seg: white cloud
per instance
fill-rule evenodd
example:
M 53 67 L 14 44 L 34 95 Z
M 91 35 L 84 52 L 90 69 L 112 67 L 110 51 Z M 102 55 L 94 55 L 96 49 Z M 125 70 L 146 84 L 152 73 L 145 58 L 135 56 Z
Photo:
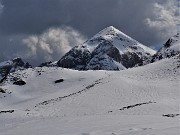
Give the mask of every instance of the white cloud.
M 153 4 L 152 15 L 151 17 L 145 19 L 145 23 L 148 27 L 153 29 L 160 33 L 160 36 L 166 38 L 173 35 L 174 34 L 176 34 L 178 30 L 178 24 L 180 24 L 180 16 L 179 14 L 180 10 L 178 6 L 178 1 L 176 0 L 165 0 L 161 2 L 163 3 L 155 3 Z
M 23 43 L 29 48 L 28 52 L 26 55 L 26 57 L 30 57 L 36 59 L 40 59 L 44 61 L 48 61 L 58 59 L 73 47 L 73 46 L 78 45 L 84 42 L 85 40 L 85 38 L 77 31 L 70 27 L 64 27 L 62 28 L 51 28 L 46 31 L 40 35 L 33 35 L 23 39 Z

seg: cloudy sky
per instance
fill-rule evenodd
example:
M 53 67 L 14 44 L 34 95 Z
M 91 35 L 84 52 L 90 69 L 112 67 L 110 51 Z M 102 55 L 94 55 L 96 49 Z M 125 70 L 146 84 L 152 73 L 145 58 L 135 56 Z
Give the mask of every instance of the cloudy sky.
M 180 9 L 179 11 L 180 0 L 0 0 L 0 61 L 11 59 L 15 57 L 22 57 L 25 61 L 29 61 L 32 65 L 37 65 L 43 62 L 51 60 L 57 60 L 72 47 L 81 43 L 106 27 L 111 25 L 113 26 L 142 43 L 152 48 L 158 48 L 171 36 L 177 33 L 178 25 L 180 22 Z

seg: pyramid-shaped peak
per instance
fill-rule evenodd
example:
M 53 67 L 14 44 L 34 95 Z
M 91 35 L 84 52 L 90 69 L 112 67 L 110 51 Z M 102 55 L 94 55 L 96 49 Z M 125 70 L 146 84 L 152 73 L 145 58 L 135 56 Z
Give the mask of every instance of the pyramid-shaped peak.
M 104 29 L 111 30 L 118 30 L 113 26 L 109 26 Z
M 94 36 L 91 38 L 91 40 L 99 38 L 100 38 L 104 37 L 102 38 L 106 39 L 110 37 L 112 38 L 112 39 L 117 37 L 123 39 L 124 40 L 133 41 L 131 42 L 136 42 L 137 44 L 137 41 L 136 41 L 129 36 L 119 30 L 113 26 L 109 26 L 105 28 L 98 33 Z
M 109 26 L 105 28 L 98 33 L 102 33 L 115 32 L 120 32 L 118 29 L 113 26 Z

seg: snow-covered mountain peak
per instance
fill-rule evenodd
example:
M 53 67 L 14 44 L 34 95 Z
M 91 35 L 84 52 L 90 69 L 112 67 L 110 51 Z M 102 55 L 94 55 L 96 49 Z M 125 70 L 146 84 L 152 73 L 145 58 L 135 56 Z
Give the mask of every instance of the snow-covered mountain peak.
M 132 38 L 127 35 L 116 28 L 112 26 L 110 26 L 105 28 L 99 32 L 94 36 L 91 38 L 91 39 L 99 37 L 110 36 L 114 37 L 119 36 L 123 36 L 127 38 L 132 39 Z
M 102 37 L 106 39 L 108 37 L 114 38 L 119 37 L 123 38 L 127 40 L 128 39 L 134 42 L 138 42 L 136 41 L 130 37 L 119 30 L 112 26 L 110 26 L 102 30 L 90 39 L 93 40 L 95 38 Z
M 155 54 L 146 61 L 143 63 L 146 64 L 152 63 L 158 61 L 162 59 L 169 58 L 177 55 L 180 54 L 180 36 L 178 32 L 177 34 L 168 39 L 166 43 L 158 50 L 156 54 Z
M 151 55 L 155 54 L 155 51 L 152 49 L 145 46 L 129 36 L 112 26 L 110 26 L 102 30 L 91 38 L 84 43 L 83 45 L 88 46 L 88 47 L 91 53 L 100 43 L 101 43 L 105 41 L 109 41 L 110 42 L 119 50 L 121 54 L 123 54 L 130 51 L 132 52 L 136 51 L 137 52 L 146 52 L 150 54 Z M 132 47 L 132 46 L 136 46 L 137 47 Z M 136 48 L 138 49 L 133 49 Z
M 106 28 L 102 30 L 93 37 L 97 37 L 96 36 L 98 37 L 99 36 L 112 35 L 116 33 L 119 33 L 120 31 L 114 27 L 112 26 L 108 26 L 110 27 L 106 27 Z M 123 34 L 122 31 L 121 33 Z
M 136 41 L 127 35 L 120 31 L 114 27 L 112 26 L 110 26 L 102 30 L 91 38 L 90 41 L 97 40 L 97 39 L 112 40 L 117 40 L 119 36 L 119 40 L 123 41 L 123 38 L 125 42 L 126 41 L 128 40 L 134 42 L 134 44 L 138 42 Z
M 155 51 L 150 48 L 146 46 L 145 46 L 129 36 L 120 31 L 114 27 L 113 26 L 109 26 L 99 32 L 91 38 L 82 44 L 73 48 L 60 59 L 58 63 L 59 66 L 67 68 L 80 69 L 80 70 L 85 69 L 96 69 L 101 70 L 101 69 L 105 70 L 105 68 L 99 65 L 107 65 L 107 61 L 112 62 L 113 59 L 116 63 L 117 66 L 117 62 L 118 63 L 126 68 L 133 67 L 136 65 L 141 65 L 143 61 L 154 54 L 155 54 Z M 120 70 L 119 68 L 115 68 L 116 70 Z M 103 57 L 107 55 L 109 57 Z M 106 61 L 106 64 L 103 62 Z M 109 70 L 109 66 L 107 70 Z M 111 69 L 112 70 L 114 70 L 114 68 Z M 90 66 L 87 65 L 92 65 Z
M 113 26 L 109 26 L 104 29 L 111 30 L 119 30 L 117 29 Z

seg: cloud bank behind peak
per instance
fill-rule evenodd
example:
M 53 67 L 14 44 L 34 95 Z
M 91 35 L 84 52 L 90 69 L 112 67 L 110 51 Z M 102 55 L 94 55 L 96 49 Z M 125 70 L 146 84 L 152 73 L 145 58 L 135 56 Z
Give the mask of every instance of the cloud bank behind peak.
M 85 41 L 85 37 L 89 38 L 106 27 L 112 25 L 128 35 L 144 44 L 153 48 L 159 48 L 166 40 L 177 32 L 177 27 L 180 23 L 179 6 L 180 0 L 112 0 L 114 1 L 106 0 L 18 0 L 14 1 L 10 0 L 0 0 L 0 61 L 2 61 L 19 55 L 32 62 L 37 64 L 37 61 L 57 60 L 68 50 L 73 46 Z

